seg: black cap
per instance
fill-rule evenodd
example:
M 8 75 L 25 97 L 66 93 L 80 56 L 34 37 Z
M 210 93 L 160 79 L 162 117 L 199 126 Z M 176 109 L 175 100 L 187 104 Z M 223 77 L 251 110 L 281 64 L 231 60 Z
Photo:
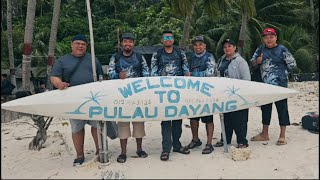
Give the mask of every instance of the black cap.
M 134 34 L 130 33 L 125 33 L 123 34 L 122 35 L 122 39 L 121 37 L 122 41 L 124 39 L 130 39 L 135 40 L 135 38 Z
M 227 43 L 231 44 L 235 46 L 236 46 L 236 43 L 232 40 L 228 38 L 223 41 L 223 45 Z
M 205 42 L 204 39 L 204 37 L 202 36 L 195 36 L 193 40 L 192 41 L 193 45 L 195 42 Z
M 171 30 L 165 30 L 161 33 L 163 34 L 161 35 L 169 33 L 170 34 L 174 35 L 173 31 Z
M 86 42 L 87 44 L 87 40 L 85 36 L 81 34 L 77 34 L 79 35 L 76 35 L 72 38 L 72 42 L 76 40 L 80 40 Z

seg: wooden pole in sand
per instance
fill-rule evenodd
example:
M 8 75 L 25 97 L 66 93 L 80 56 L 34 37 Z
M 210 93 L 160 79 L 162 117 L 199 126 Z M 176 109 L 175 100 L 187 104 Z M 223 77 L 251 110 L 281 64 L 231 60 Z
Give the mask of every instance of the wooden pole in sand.
M 108 158 L 107 143 L 107 133 L 106 122 L 98 121 L 97 128 L 97 132 L 99 151 L 99 162 L 102 163 L 107 163 L 109 162 Z M 96 67 L 95 59 L 94 42 L 93 34 L 92 21 L 91 13 L 90 0 L 86 0 L 87 10 L 89 24 L 90 38 L 91 52 L 92 62 L 93 80 L 96 81 L 97 81 Z M 99 81 L 103 79 L 99 77 Z

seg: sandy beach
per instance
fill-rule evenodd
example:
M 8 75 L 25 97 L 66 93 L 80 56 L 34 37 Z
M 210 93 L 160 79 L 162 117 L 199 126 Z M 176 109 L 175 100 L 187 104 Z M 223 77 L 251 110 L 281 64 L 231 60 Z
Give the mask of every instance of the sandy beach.
M 128 140 L 128 157 L 126 163 L 117 163 L 116 159 L 120 152 L 120 144 L 119 139 L 112 140 L 108 139 L 110 160 L 109 164 L 101 164 L 96 161 L 94 143 L 90 131 L 90 126 L 86 126 L 85 152 L 86 162 L 80 166 L 74 168 L 72 163 L 75 156 L 75 152 L 72 141 L 69 120 L 63 119 L 54 119 L 48 130 L 48 138 L 43 149 L 36 151 L 28 150 L 28 146 L 37 130 L 32 126 L 33 122 L 30 118 L 25 117 L 6 123 L 1 123 L 1 178 L 6 179 L 12 178 L 17 179 L 89 179 L 150 179 L 154 178 L 161 179 L 173 178 L 186 179 L 255 179 L 259 178 L 276 179 L 319 179 L 319 134 L 313 134 L 299 126 L 292 125 L 287 127 L 287 145 L 276 146 L 280 130 L 275 105 L 273 111 L 270 129 L 270 142 L 255 142 L 249 141 L 249 148 L 251 152 L 250 158 L 244 161 L 234 161 L 229 153 L 224 153 L 223 147 L 215 148 L 214 152 L 208 155 L 200 154 L 205 144 L 192 150 L 189 155 L 170 152 L 170 160 L 166 162 L 160 161 L 161 145 L 161 130 L 160 121 L 145 123 L 147 136 L 143 140 L 143 148 L 150 155 L 146 158 L 136 158 L 130 156 L 136 156 L 136 145 L 134 137 Z M 290 82 L 289 87 L 301 92 L 288 100 L 291 123 L 299 123 L 306 112 L 319 111 L 319 82 Z M 247 138 L 249 139 L 260 132 L 262 127 L 261 120 L 261 111 L 259 107 L 250 108 L 249 114 L 248 133 Z M 183 145 L 187 145 L 191 140 L 191 129 L 186 126 L 190 124 L 186 118 L 183 122 L 183 130 L 181 141 Z M 221 126 L 219 116 L 214 114 L 215 126 L 213 144 L 220 139 Z M 199 136 L 203 143 L 206 141 L 205 125 L 200 122 Z M 236 138 L 234 134 L 231 146 L 236 146 Z

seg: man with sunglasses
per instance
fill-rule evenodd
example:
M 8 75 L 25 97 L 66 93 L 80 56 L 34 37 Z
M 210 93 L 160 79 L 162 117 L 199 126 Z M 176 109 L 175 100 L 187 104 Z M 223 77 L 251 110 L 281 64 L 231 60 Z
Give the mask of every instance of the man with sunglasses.
M 155 52 L 152 57 L 151 62 L 151 76 L 190 76 L 189 67 L 187 59 L 185 53 L 181 50 L 173 47 L 174 41 L 174 35 L 171 30 L 167 30 L 162 32 L 162 43 L 164 47 Z M 165 161 L 169 159 L 169 154 L 173 146 L 173 152 L 178 152 L 184 154 L 189 154 L 190 152 L 187 147 L 183 147 L 181 144 L 180 139 L 182 132 L 182 120 L 174 120 L 170 121 L 161 121 L 162 145 L 162 152 L 160 158 L 161 160 Z

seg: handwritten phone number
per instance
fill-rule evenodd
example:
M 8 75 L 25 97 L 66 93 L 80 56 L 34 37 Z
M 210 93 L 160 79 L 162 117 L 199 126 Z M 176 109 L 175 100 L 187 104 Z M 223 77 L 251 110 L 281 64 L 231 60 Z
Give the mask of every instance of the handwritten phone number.
M 151 100 L 114 100 L 114 104 L 117 105 L 149 105 L 151 104 Z

